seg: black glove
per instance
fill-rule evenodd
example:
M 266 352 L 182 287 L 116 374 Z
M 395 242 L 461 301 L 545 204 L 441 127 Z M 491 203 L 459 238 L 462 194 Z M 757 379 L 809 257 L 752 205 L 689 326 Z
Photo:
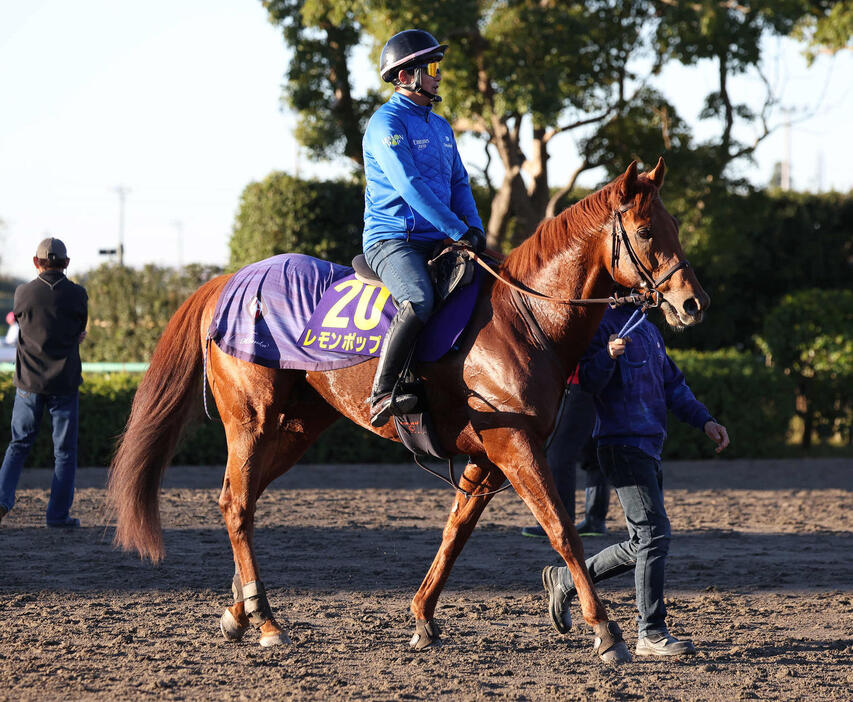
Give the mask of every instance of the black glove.
M 486 248 L 486 236 L 482 231 L 474 227 L 469 227 L 468 231 L 458 240 L 458 243 L 462 244 L 470 248 L 477 254 L 481 253 Z

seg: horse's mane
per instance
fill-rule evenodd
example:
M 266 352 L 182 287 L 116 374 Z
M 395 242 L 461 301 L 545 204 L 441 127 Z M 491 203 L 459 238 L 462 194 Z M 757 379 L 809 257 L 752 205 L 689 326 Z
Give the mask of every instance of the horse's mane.
M 623 175 L 569 207 L 554 217 L 543 220 L 534 233 L 508 255 L 503 268 L 514 280 L 523 280 L 529 275 L 541 270 L 544 264 L 566 250 L 572 240 L 583 241 L 593 236 L 607 225 L 613 213 L 614 191 L 624 179 Z M 642 173 L 636 182 L 632 207 L 640 217 L 646 217 L 659 189 Z

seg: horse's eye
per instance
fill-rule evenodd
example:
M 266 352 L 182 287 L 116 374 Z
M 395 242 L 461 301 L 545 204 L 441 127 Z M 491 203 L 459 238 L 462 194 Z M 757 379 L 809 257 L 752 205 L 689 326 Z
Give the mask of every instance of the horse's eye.
M 636 230 L 636 234 L 642 239 L 647 240 L 652 237 L 652 231 L 650 227 L 641 227 Z

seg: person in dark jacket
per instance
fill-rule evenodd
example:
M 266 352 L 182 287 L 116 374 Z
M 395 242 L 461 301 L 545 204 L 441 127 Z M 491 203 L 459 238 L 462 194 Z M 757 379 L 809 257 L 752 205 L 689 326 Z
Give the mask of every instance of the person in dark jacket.
M 453 131 L 447 121 L 433 112 L 432 106 L 441 100 L 438 94 L 441 80 L 439 65 L 447 48 L 426 31 L 412 29 L 401 32 L 388 39 L 380 57 L 380 76 L 395 87 L 394 95 L 371 116 L 362 142 L 366 182 L 363 245 L 366 260 L 390 292 L 398 308 L 383 341 L 372 390 L 370 422 L 375 427 L 383 426 L 391 416 L 413 410 L 418 398 L 405 390 L 392 397 L 393 388 L 418 334 L 434 309 L 434 291 L 426 263 L 438 243 L 447 238 L 467 245 L 479 253 L 485 246 L 485 237 L 470 187 L 468 176 L 459 156 Z
M 645 656 L 685 655 L 695 653 L 693 642 L 674 638 L 667 629 L 664 596 L 664 574 L 671 533 L 664 503 L 660 459 L 666 433 L 667 410 L 672 411 L 677 418 L 700 429 L 717 444 L 718 453 L 730 444 L 727 431 L 694 396 L 677 366 L 667 355 L 661 334 L 654 325 L 629 307 L 606 310 L 598 330 L 580 363 L 580 386 L 594 396 L 597 417 L 593 435 L 596 441 L 599 463 L 609 482 L 615 489 L 625 514 L 629 537 L 627 541 L 610 546 L 585 561 L 594 582 L 634 570 L 638 631 L 637 654 Z M 542 571 L 542 580 L 549 597 L 549 614 L 554 625 L 562 634 L 570 627 L 569 605 L 576 592 L 567 568 L 548 566 Z
M 77 464 L 78 412 L 78 390 L 82 380 L 79 346 L 86 334 L 88 297 L 84 288 L 70 281 L 64 273 L 70 261 L 64 243 L 57 238 L 48 238 L 39 243 L 33 262 L 39 274 L 34 280 L 18 287 L 15 292 L 13 310 L 19 329 L 16 357 L 15 384 L 16 388 L 11 427 L 12 438 L 0 469 L 0 520 L 14 507 L 16 489 L 23 466 L 33 446 L 44 410 L 48 409 L 52 424 L 55 464 L 46 516 L 47 525 L 53 527 L 78 527 L 79 520 L 70 516 Z
M 580 388 L 577 369 L 574 370 L 567 384 L 556 425 L 548 442 L 546 456 L 553 475 L 559 496 L 573 523 L 575 518 L 576 465 L 580 466 L 586 474 L 584 517 L 575 527 L 580 536 L 602 536 L 608 532 L 605 526 L 611 491 L 598 464 L 596 448 L 592 435 L 595 422 L 595 407 L 592 395 Z M 539 524 L 522 528 L 521 532 L 523 536 L 546 539 L 547 535 Z

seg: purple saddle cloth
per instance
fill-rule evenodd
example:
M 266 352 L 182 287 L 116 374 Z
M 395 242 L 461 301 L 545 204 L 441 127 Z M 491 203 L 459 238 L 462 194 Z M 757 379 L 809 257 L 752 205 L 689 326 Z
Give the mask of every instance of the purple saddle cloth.
M 352 268 L 299 254 L 283 254 L 246 266 L 233 275 L 219 296 L 208 335 L 223 352 L 240 359 L 272 368 L 324 371 L 347 367 L 378 356 L 384 336 L 396 309 L 386 288 L 367 285 L 355 279 Z M 457 288 L 433 315 L 421 334 L 415 352 L 415 359 L 422 361 L 436 361 L 451 348 L 465 327 L 476 302 L 480 279 L 478 274 L 472 284 Z

